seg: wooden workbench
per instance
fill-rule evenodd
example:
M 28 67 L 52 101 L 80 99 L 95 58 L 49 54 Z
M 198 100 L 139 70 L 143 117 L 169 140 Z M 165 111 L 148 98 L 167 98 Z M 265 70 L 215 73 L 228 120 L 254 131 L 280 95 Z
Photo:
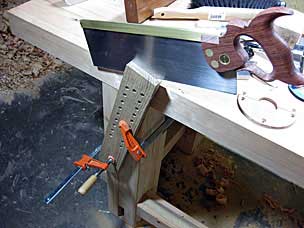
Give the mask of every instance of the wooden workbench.
M 297 109 L 297 119 L 295 124 L 286 129 L 277 130 L 264 128 L 249 121 L 242 115 L 237 106 L 236 96 L 209 90 L 163 81 L 152 103 L 152 107 L 200 133 L 205 135 L 219 144 L 244 157 L 251 160 L 281 177 L 304 188 L 304 147 L 302 142 L 304 122 L 304 104 L 296 99 L 288 92 L 286 85 L 278 83 L 281 98 L 290 106 Z M 79 19 L 93 19 L 117 21 L 125 21 L 124 9 L 122 0 L 91 0 L 72 6 L 66 6 L 62 0 L 33 0 L 9 11 L 9 18 L 12 31 L 17 36 L 48 52 L 103 82 L 104 88 L 105 117 L 109 116 L 117 88 L 118 88 L 121 80 L 121 75 L 99 71 L 93 66 L 84 35 L 79 23 Z M 247 88 L 257 92 L 262 85 L 254 80 L 239 82 L 239 90 Z M 173 4 L 185 7 L 186 1 L 179 1 Z M 187 23 L 183 24 L 176 22 L 178 26 L 192 26 Z

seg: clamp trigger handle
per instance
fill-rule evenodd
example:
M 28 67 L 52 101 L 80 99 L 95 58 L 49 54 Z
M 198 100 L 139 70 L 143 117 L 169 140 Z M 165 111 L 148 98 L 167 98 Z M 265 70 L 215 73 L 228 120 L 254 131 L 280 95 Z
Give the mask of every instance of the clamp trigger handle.
M 119 126 L 124 142 L 126 147 L 129 152 L 134 159 L 134 160 L 139 161 L 142 157 L 146 158 L 147 156 L 147 155 L 138 142 L 133 135 L 131 128 L 129 126 L 126 121 L 122 120 L 119 122 Z

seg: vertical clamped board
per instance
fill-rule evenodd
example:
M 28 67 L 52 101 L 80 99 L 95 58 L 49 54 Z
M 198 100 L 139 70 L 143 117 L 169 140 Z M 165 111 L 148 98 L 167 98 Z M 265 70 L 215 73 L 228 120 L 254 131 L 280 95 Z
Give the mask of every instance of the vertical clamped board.
M 125 120 L 129 125 L 135 135 L 136 135 L 145 113 L 149 105 L 151 100 L 159 85 L 160 81 L 156 79 L 137 66 L 134 62 L 130 62 L 126 67 L 124 74 L 115 102 L 105 134 L 100 160 L 105 160 L 110 154 L 116 159 L 118 171 L 126 155 L 127 151 L 124 145 L 124 142 L 119 129 L 118 124 L 120 120 Z
M 130 62 L 126 67 L 116 98 L 104 137 L 104 141 L 102 147 L 102 153 L 100 153 L 100 160 L 104 160 L 111 154 L 115 159 L 117 164 L 116 169 L 109 169 L 107 173 L 108 197 L 109 210 L 114 214 L 118 216 L 119 214 L 119 170 L 128 152 L 126 148 L 118 126 L 120 120 L 125 120 L 129 125 L 136 136 L 144 116 L 147 110 L 155 92 L 157 91 L 160 81 L 156 79 L 132 62 Z

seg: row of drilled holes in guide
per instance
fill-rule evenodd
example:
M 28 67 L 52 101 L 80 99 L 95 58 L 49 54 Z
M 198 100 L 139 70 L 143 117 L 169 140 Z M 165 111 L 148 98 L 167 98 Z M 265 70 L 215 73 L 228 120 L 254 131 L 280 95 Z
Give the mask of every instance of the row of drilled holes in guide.
M 116 118 L 113 120 L 115 121 L 112 125 L 111 131 L 109 135 L 112 139 L 115 129 L 117 128 L 117 124 L 119 121 L 120 112 L 122 109 L 125 102 L 124 99 L 121 99 L 120 103 L 122 104 L 119 107 L 118 105 L 118 109 L 116 112 Z M 136 114 L 139 110 L 139 106 L 141 105 L 142 101 L 143 100 L 138 100 L 137 102 L 137 106 L 135 106 L 135 110 L 132 114 L 132 118 L 131 118 L 129 123 L 131 126 L 134 122 L 135 117 L 136 119 L 137 114 Z M 127 98 L 128 95 L 126 94 L 129 93 L 131 91 L 129 87 L 130 86 L 125 86 L 125 92 L 123 92 L 123 97 L 126 98 Z M 124 145 L 124 143 L 123 139 L 121 139 L 119 148 L 122 149 Z M 136 94 L 138 92 L 136 89 L 132 89 L 132 93 Z M 142 99 L 145 95 L 145 94 L 141 92 L 140 95 Z

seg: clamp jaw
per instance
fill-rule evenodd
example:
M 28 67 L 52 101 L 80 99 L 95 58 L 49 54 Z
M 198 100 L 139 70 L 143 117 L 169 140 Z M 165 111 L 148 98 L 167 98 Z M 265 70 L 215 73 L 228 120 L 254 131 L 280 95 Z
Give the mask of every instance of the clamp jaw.
M 83 154 L 81 159 L 77 161 L 74 162 L 74 165 L 81 168 L 82 170 L 86 170 L 90 167 L 99 169 L 96 173 L 90 176 L 82 185 L 78 190 L 78 191 L 81 195 L 85 195 L 92 187 L 96 182 L 99 175 L 104 171 L 108 169 L 109 165 L 115 163 L 115 161 L 114 157 L 110 156 L 108 158 L 106 162 L 102 162 L 89 156 L 85 154 Z M 145 158 L 147 156 L 146 154 L 138 142 L 133 135 L 131 128 L 129 126 L 126 121 L 122 120 L 119 123 L 119 127 L 126 147 L 127 149 L 135 160 L 138 161 L 143 157 Z
M 99 175 L 104 171 L 108 169 L 109 165 L 115 163 L 114 157 L 110 156 L 108 158 L 106 162 L 102 162 L 93 158 L 89 156 L 84 154 L 80 160 L 74 162 L 74 165 L 79 167 L 83 170 L 85 170 L 89 167 L 91 167 L 99 169 L 96 173 L 92 175 L 82 184 L 78 190 L 78 191 L 81 195 L 85 195 L 92 187 L 96 182 L 98 178 Z
M 73 163 L 74 165 L 79 167 L 83 170 L 85 170 L 89 167 L 96 168 L 102 170 L 107 170 L 110 164 L 114 163 L 114 157 L 110 156 L 108 158 L 106 162 L 102 162 L 89 156 L 85 154 L 83 154 L 81 159 Z
M 126 147 L 129 152 L 134 159 L 134 160 L 139 161 L 142 157 L 146 158 L 147 156 L 147 155 L 138 142 L 133 135 L 132 131 L 126 121 L 122 120 L 119 122 L 119 126 L 124 142 Z

